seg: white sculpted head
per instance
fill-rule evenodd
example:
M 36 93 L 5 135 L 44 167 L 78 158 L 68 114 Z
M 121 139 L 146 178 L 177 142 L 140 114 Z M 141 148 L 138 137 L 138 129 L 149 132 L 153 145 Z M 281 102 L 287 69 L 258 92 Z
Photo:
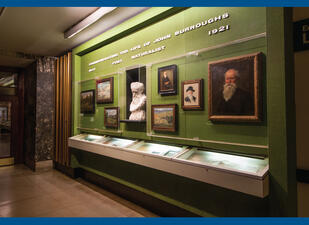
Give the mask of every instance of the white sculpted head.
M 144 84 L 139 82 L 134 82 L 129 86 L 131 86 L 132 94 L 132 101 L 130 105 L 130 110 L 131 114 L 129 118 L 131 120 L 145 120 L 145 112 L 146 96 L 143 94 L 144 90 Z
M 142 94 L 144 91 L 144 84 L 139 82 L 132 82 L 131 85 L 131 87 L 133 98 L 137 96 L 138 95 Z

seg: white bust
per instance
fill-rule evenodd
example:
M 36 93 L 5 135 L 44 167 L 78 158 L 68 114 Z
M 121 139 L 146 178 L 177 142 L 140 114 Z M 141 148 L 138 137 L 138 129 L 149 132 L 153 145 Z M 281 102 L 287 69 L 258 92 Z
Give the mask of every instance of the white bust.
M 145 110 L 146 100 L 146 96 L 147 95 L 143 94 L 144 90 L 144 86 L 143 83 L 137 82 L 133 82 L 132 84 L 131 82 L 132 100 L 132 101 L 130 105 L 130 110 L 131 114 L 130 115 L 129 120 L 144 120 L 146 119 Z

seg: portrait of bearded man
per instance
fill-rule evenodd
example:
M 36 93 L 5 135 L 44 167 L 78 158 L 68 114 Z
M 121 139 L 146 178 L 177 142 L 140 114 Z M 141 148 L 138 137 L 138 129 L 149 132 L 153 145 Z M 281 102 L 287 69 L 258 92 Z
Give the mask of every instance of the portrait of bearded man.
M 248 91 L 244 90 L 238 85 L 241 78 L 238 70 L 234 69 L 228 69 L 224 75 L 224 82 L 222 92 L 222 94 L 219 93 L 218 97 L 215 103 L 216 107 L 214 109 L 215 114 L 226 115 L 254 115 L 254 103 L 252 95 Z

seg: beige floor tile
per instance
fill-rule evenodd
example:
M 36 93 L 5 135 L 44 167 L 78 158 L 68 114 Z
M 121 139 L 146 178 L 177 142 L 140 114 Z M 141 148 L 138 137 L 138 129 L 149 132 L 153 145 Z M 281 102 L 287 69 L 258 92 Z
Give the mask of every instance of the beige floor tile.
M 100 188 L 81 179 L 75 180 L 51 168 L 51 162 L 45 162 L 41 166 L 38 172 L 33 172 L 23 165 L 12 166 L 0 168 L 0 217 L 132 217 L 157 216 L 153 213 Z
M 5 187 L 5 186 L 1 189 L 0 194 L 0 206 L 18 201 L 25 200 L 31 198 L 32 198 L 46 194 L 47 193 L 43 192 L 41 188 L 37 187 L 25 187 L 21 186 L 15 187 Z
M 47 213 L 60 208 L 64 208 L 62 206 L 58 204 L 59 203 L 51 198 L 52 197 L 46 196 L 38 196 L 40 197 L 30 198 L 25 200 L 13 202 L 14 203 L 4 205 L 0 207 L 1 214 L 6 217 L 34 217 L 44 213 Z
M 0 167 L 0 179 L 1 179 L 5 177 L 18 176 L 22 176 L 28 174 L 33 174 L 34 172 L 27 168 L 23 165 L 16 165 L 14 166 Z
M 47 213 L 40 214 L 38 217 L 76 217 L 72 211 L 68 208 L 63 208 L 55 210 L 54 210 Z

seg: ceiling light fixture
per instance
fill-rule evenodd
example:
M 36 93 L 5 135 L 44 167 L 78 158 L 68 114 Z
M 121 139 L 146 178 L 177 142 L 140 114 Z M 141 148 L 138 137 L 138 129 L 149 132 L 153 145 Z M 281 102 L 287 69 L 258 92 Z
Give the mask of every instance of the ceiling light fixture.
M 94 12 L 78 23 L 66 31 L 64 33 L 64 39 L 71 38 L 75 35 L 83 30 L 94 23 L 108 13 L 112 11 L 118 7 L 101 7 Z
M 0 16 L 3 14 L 6 7 L 0 7 Z

